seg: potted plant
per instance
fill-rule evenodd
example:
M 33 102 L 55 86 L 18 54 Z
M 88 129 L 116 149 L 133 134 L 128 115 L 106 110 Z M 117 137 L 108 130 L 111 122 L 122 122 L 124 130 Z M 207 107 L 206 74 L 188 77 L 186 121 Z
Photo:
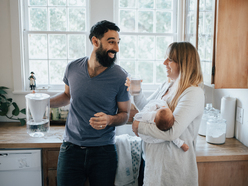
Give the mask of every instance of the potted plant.
M 25 114 L 26 114 L 26 110 L 25 108 L 21 110 L 19 108 L 15 101 L 14 103 L 12 100 L 12 98 L 7 98 L 5 95 L 8 93 L 4 90 L 9 88 L 2 86 L 0 86 L 0 116 L 5 116 L 9 119 L 15 120 L 19 120 L 21 123 L 21 125 L 25 125 L 25 118 L 21 118 L 17 117 L 20 113 Z M 9 111 L 11 106 L 15 107 L 14 108 L 12 111 L 12 115 L 10 117 L 8 114 Z

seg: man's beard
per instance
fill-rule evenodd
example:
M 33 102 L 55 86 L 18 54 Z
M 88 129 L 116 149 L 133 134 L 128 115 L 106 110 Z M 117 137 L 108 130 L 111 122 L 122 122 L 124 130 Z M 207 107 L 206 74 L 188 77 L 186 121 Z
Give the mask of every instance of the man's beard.
M 96 58 L 99 63 L 104 67 L 109 67 L 113 65 L 116 59 L 116 51 L 112 50 L 107 50 L 109 51 L 103 50 L 102 45 L 100 45 L 100 46 L 96 51 Z M 108 53 L 110 52 L 111 53 L 115 53 L 114 58 L 109 57 Z

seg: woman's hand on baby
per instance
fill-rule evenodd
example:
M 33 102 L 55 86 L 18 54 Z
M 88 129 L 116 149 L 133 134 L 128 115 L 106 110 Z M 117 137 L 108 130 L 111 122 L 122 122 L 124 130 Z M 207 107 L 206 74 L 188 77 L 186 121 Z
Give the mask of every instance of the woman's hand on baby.
M 140 122 L 136 120 L 134 120 L 132 125 L 132 129 L 135 134 L 135 135 L 139 137 L 138 132 L 138 127 Z

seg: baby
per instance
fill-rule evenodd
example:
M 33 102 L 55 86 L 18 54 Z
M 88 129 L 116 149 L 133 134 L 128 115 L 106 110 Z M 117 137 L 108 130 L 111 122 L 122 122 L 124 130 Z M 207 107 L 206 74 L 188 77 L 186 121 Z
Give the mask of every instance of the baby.
M 175 120 L 172 112 L 168 107 L 166 101 L 160 100 L 152 100 L 145 106 L 141 112 L 137 113 L 134 117 L 135 120 L 140 121 L 147 122 L 152 124 L 156 124 L 156 125 L 160 130 L 165 131 L 169 130 L 173 125 Z M 145 142 L 150 143 L 160 143 L 165 141 L 161 139 L 157 139 L 150 136 L 144 135 L 139 133 L 139 135 Z M 188 145 L 184 143 L 184 141 L 178 138 L 172 142 L 179 148 L 182 148 L 185 152 L 189 149 Z

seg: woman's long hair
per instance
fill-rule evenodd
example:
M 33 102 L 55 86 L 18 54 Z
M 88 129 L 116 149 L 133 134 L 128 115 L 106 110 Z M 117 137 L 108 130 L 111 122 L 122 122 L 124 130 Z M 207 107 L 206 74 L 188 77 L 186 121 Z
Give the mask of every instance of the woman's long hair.
M 203 81 L 203 77 L 201 69 L 200 60 L 199 55 L 196 49 L 191 43 L 187 42 L 175 42 L 171 44 L 170 44 L 167 50 L 167 55 L 169 59 L 175 62 L 179 65 L 179 76 L 175 81 L 171 91 L 170 95 L 168 99 L 168 105 L 172 111 L 174 111 L 177 105 L 180 96 L 188 87 L 193 86 L 199 86 Z M 169 82 L 171 81 L 169 77 Z

